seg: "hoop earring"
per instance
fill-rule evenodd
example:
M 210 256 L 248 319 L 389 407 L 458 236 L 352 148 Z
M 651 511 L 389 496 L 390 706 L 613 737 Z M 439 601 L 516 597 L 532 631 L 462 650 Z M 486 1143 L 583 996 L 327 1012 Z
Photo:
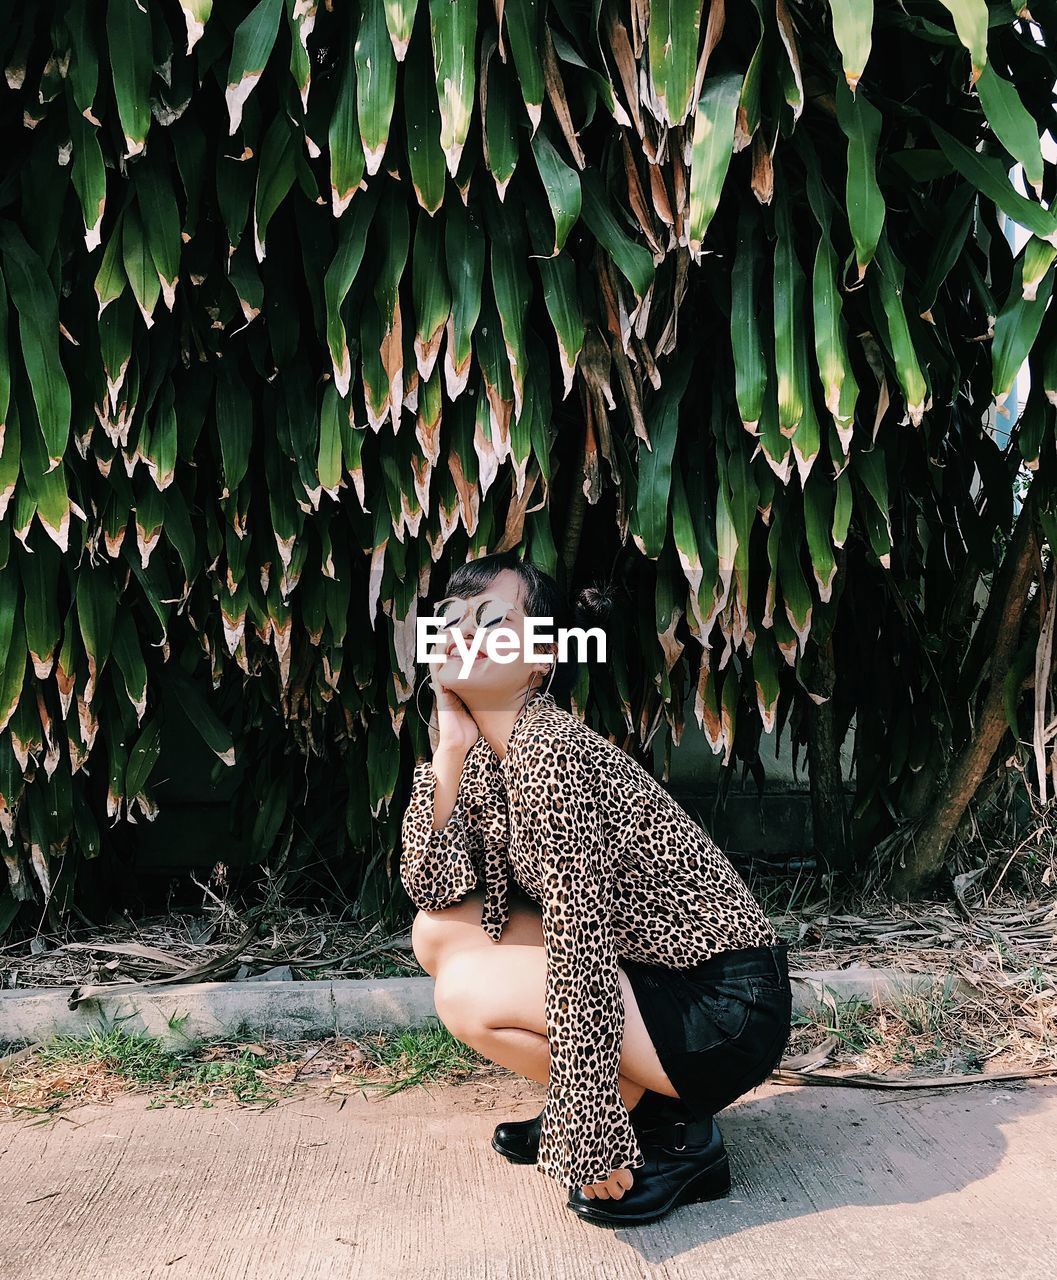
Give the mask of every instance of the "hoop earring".
M 546 688 L 541 691 L 538 685 L 534 690 L 530 684 L 526 692 L 525 699 L 523 703 L 523 709 L 527 707 L 530 699 L 535 693 L 549 694 L 550 688 L 553 682 L 556 669 L 556 662 L 552 662 L 550 672 L 546 684 Z
M 427 678 L 421 682 L 416 690 L 414 698 L 415 709 L 419 717 L 428 728 L 438 730 L 439 726 L 433 723 L 432 719 L 427 719 L 422 713 L 419 699 L 422 690 L 430 683 Z

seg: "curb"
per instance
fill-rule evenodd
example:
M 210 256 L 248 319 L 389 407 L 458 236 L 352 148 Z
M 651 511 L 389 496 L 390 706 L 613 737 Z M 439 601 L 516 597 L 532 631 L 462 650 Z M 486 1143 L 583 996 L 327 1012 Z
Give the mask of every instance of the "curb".
M 67 987 L 0 991 L 0 1046 L 16 1047 L 58 1035 L 83 1037 L 93 1030 L 115 1028 L 151 1035 L 174 1047 L 196 1040 L 233 1037 L 291 1040 L 426 1027 L 436 1017 L 432 976 L 378 979 L 179 984 L 101 994 L 69 1009 Z M 972 986 L 956 976 L 867 968 L 817 971 L 791 971 L 794 1014 L 828 1003 L 857 999 L 891 1006 L 907 994 L 945 993 L 956 999 L 973 993 Z

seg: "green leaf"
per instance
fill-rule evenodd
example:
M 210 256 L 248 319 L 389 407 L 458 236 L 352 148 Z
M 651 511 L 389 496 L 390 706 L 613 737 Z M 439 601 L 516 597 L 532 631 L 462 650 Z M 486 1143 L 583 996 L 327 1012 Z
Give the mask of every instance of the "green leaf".
M 146 7 L 134 0 L 108 0 L 106 19 L 107 38 L 110 55 L 113 88 L 125 141 L 126 159 L 143 152 L 151 121 L 150 86 L 152 71 L 152 37 L 150 16 Z
M 980 75 L 987 62 L 987 41 L 989 18 L 987 0 L 940 0 L 944 7 L 951 13 L 959 40 L 971 55 L 974 81 Z
M 96 129 L 71 104 L 69 119 L 73 157 L 73 182 L 83 212 L 86 248 L 90 253 L 101 243 L 101 226 L 106 200 L 106 174 Z
M 480 87 L 483 128 L 482 133 L 482 147 L 485 164 L 494 179 L 500 200 L 504 200 L 507 187 L 515 170 L 519 156 L 519 141 L 515 97 L 511 70 L 496 56 L 496 46 L 493 41 L 485 47 L 487 51 L 482 54 L 482 66 Z
M 581 214 L 582 196 L 579 176 L 576 171 L 565 163 L 542 131 L 537 131 L 531 141 L 531 146 L 553 219 L 555 231 L 553 245 L 549 253 L 554 256 L 563 249 L 569 234 Z
M 916 426 L 920 425 L 925 407 L 927 387 L 911 334 L 903 301 L 904 270 L 888 246 L 887 237 L 882 236 L 878 246 L 878 264 L 880 271 L 874 280 L 888 337 L 888 349 L 894 363 L 911 422 Z
M 199 685 L 177 669 L 171 674 L 178 694 L 178 704 L 198 732 L 206 746 L 226 765 L 231 766 L 236 763 L 235 746 L 229 729 L 219 718 L 207 701 Z
M 633 539 L 642 554 L 652 559 L 659 557 L 666 541 L 673 459 L 678 435 L 679 410 L 693 366 L 689 351 L 670 369 L 649 417 L 650 448 L 640 440 L 638 451 L 637 474 L 637 494 L 631 528 Z
M 412 33 L 418 0 L 385 0 L 385 15 L 387 28 L 390 34 L 395 57 L 398 62 L 403 62 L 406 56 Z
M 349 419 L 348 405 L 344 405 L 333 382 L 329 382 L 324 390 L 320 419 L 320 433 L 317 469 L 320 486 L 334 499 L 338 500 L 338 488 L 342 475 L 342 418 Z
M 72 93 L 72 99 L 76 112 L 98 126 L 98 121 L 93 110 L 98 87 L 99 58 L 96 43 L 98 28 L 96 7 L 92 0 L 72 0 L 66 9 L 65 20 L 71 43 L 71 59 L 67 74 Z
M 700 260 L 702 242 L 718 206 L 733 150 L 736 115 L 744 79 L 738 72 L 706 78 L 696 112 L 693 138 L 690 201 L 689 251 L 696 262 Z
M 873 258 L 885 218 L 885 204 L 876 176 L 877 154 L 881 124 L 880 112 L 862 95 L 852 95 L 843 78 L 837 81 L 836 97 L 838 121 L 848 139 L 846 203 L 850 229 L 855 246 L 860 281 Z
M 445 157 L 440 145 L 440 119 L 435 91 L 429 47 L 424 39 L 416 39 L 408 57 L 404 78 L 404 112 L 407 137 L 407 152 L 412 181 L 418 202 L 427 213 L 434 214 L 443 204 L 446 180 Z
M 457 200 L 448 206 L 445 233 L 445 259 L 452 296 L 452 306 L 445 352 L 445 382 L 449 399 L 455 400 L 465 388 L 469 376 L 472 335 L 480 314 L 485 248 L 484 236 L 480 228 Z
M 524 399 L 527 359 L 525 340 L 525 318 L 532 292 L 526 267 L 526 246 L 518 224 L 505 220 L 499 226 L 491 229 L 491 272 L 494 295 L 501 322 L 513 387 L 516 420 L 521 418 Z
M 1044 173 L 1044 164 L 1038 130 L 1033 118 L 1024 106 L 1014 84 L 1000 77 L 989 64 L 980 73 L 976 86 L 985 114 L 996 135 L 1014 159 L 1023 166 L 1025 177 L 1041 199 Z
M 216 386 L 216 427 L 221 447 L 223 475 L 223 487 L 220 498 L 227 498 L 236 492 L 247 472 L 254 432 L 254 418 L 251 397 L 244 383 L 233 371 L 218 378 Z
M 1024 246 L 1021 270 L 1022 296 L 1030 302 L 1036 298 L 1039 286 L 1053 263 L 1057 258 L 1057 246 L 1048 243 L 1032 236 Z
M 832 18 L 834 39 L 840 51 L 848 88 L 854 93 L 865 68 L 871 51 L 874 16 L 874 0 L 829 0 Z
M 419 218 L 415 233 L 412 279 L 414 308 L 416 322 L 415 353 L 418 372 L 423 382 L 428 382 L 439 354 L 445 326 L 451 313 L 451 293 L 444 264 L 442 232 L 434 220 Z
M 205 26 L 211 14 L 213 0 L 179 0 L 180 6 L 184 14 L 187 31 L 187 53 L 190 54 L 195 45 L 204 33 Z
M 607 194 L 597 170 L 589 169 L 581 175 L 583 198 L 582 217 L 588 228 L 632 287 L 639 304 L 653 282 L 655 269 L 652 257 L 649 251 L 629 237 L 618 223 L 610 207 Z
M 129 753 L 124 782 L 124 793 L 130 800 L 143 792 L 151 773 L 159 758 L 161 747 L 161 730 L 157 720 L 153 719 L 146 723 Z
M 110 655 L 117 609 L 117 597 L 110 571 L 102 568 L 82 568 L 77 576 L 76 603 L 79 628 L 89 665 L 89 678 L 84 691 L 85 702 L 91 703 L 98 680 Z
M 179 213 L 167 171 L 145 158 L 136 168 L 136 197 L 149 252 L 158 276 L 165 304 L 171 312 L 175 301 L 175 286 L 179 278 L 181 243 Z
M 147 690 L 147 673 L 139 641 L 136 621 L 130 611 L 123 610 L 118 620 L 114 637 L 113 654 L 116 666 L 121 673 L 125 691 L 135 710 L 137 723 L 141 721 L 146 710 Z
M 278 114 L 264 138 L 257 180 L 254 215 L 254 242 L 257 260 L 263 261 L 265 254 L 265 240 L 269 223 L 294 183 L 296 153 L 293 133 L 284 115 Z
M 1029 301 L 1024 297 L 1023 278 L 1025 259 L 1023 254 L 1017 259 L 1012 286 L 1007 300 L 995 322 L 992 352 L 992 394 L 1000 404 L 1010 395 L 1017 374 L 1036 343 L 1053 289 L 1054 271 L 1049 269 L 1036 289 L 1034 297 Z
M 562 370 L 564 387 L 563 398 L 568 396 L 572 388 L 575 370 L 585 340 L 585 324 L 577 284 L 575 263 L 566 253 L 554 257 L 539 257 L 536 262 L 541 276 L 545 304 L 557 337 L 559 362 Z
M 649 10 L 648 47 L 650 77 L 657 118 L 663 126 L 680 126 L 691 112 L 697 70 L 700 27 L 702 7 L 698 0 L 652 0 Z
M 356 66 L 353 50 L 354 44 L 350 25 L 349 36 L 340 68 L 339 87 L 328 129 L 328 145 L 330 157 L 330 180 L 332 209 L 335 217 L 340 216 L 351 201 L 363 178 L 365 162 L 356 115 Z M 409 76 L 405 81 L 405 86 L 411 82 Z M 413 150 L 409 140 L 409 156 Z M 412 155 L 412 169 L 414 172 L 414 159 Z
M 757 218 L 749 208 L 739 221 L 737 250 L 731 276 L 731 340 L 734 359 L 735 390 L 739 413 L 745 428 L 755 433 L 762 415 L 763 401 L 767 383 L 767 369 L 764 356 L 760 314 L 759 283 L 762 261 Z
M 66 450 L 71 422 L 71 398 L 69 384 L 59 356 L 59 321 L 57 300 L 51 281 L 40 259 L 12 223 L 5 221 L 0 224 L 0 250 L 7 285 L 18 316 L 22 358 L 31 384 L 33 396 L 51 467 L 59 466 Z
M 339 394 L 343 397 L 348 394 L 352 376 L 352 363 L 342 309 L 362 262 L 367 235 L 378 199 L 379 189 L 374 185 L 355 206 L 351 218 L 343 218 L 340 225 L 338 246 L 324 279 L 327 342 L 331 357 L 335 381 Z
M 8 344 L 9 336 L 8 318 L 9 304 L 7 291 L 2 271 L 0 271 L 0 456 L 3 452 L 5 433 L 10 402 L 11 384 L 11 372 L 10 353 Z M 2 500 L 2 490 L 0 490 L 0 500 Z
M 368 176 L 378 172 L 386 150 L 395 100 L 396 61 L 385 21 L 383 0 L 364 0 L 362 16 L 354 47 L 356 74 L 357 118 Z
M 837 278 L 838 264 L 831 233 L 832 214 L 830 198 L 823 188 L 817 172 L 810 172 L 807 193 L 821 231 L 813 268 L 812 295 L 815 360 L 826 406 L 833 417 L 843 451 L 846 455 L 850 443 L 859 389 L 847 352 L 846 330 Z
M 149 329 L 154 324 L 153 313 L 160 295 L 160 280 L 144 234 L 143 226 L 138 209 L 130 205 L 125 212 L 122 231 L 122 257 L 126 275 L 145 324 Z
M 1057 216 L 1018 193 L 1010 182 L 1005 167 L 997 158 L 985 156 L 966 147 L 932 120 L 930 127 L 946 158 L 973 186 L 1016 222 L 1050 243 L 1057 244 Z
M 429 0 L 430 24 L 441 125 L 440 143 L 450 175 L 456 175 L 469 130 L 475 95 L 475 54 L 478 0 Z
M 545 90 L 545 81 L 541 55 L 542 41 L 539 0 L 521 0 L 504 8 L 505 24 L 519 84 L 533 135 L 540 124 Z
M 64 552 L 68 550 L 71 503 L 66 484 L 65 463 L 50 469 L 45 446 L 31 400 L 24 398 L 20 430 L 22 475 L 37 508 L 37 514 L 52 541 Z
M 808 390 L 801 381 L 802 366 L 797 354 L 798 344 L 802 341 L 805 310 L 806 281 L 798 259 L 791 221 L 790 201 L 786 195 L 777 200 L 775 219 L 776 241 L 774 255 L 773 294 L 774 334 L 774 354 L 777 384 L 778 421 L 781 431 L 789 436 L 796 427 L 804 412 L 804 400 Z
M 262 76 L 275 43 L 284 0 L 260 0 L 235 30 L 226 83 L 225 98 L 229 119 L 229 134 L 233 135 L 240 126 L 246 102 Z

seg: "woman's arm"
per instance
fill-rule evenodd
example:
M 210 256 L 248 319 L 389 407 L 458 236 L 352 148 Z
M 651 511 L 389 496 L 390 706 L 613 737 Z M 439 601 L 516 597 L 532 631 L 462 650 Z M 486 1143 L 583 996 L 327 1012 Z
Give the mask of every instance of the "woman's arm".
M 527 767 L 528 779 L 522 790 L 527 815 L 531 815 L 544 886 L 542 919 L 547 962 L 545 1006 L 550 1055 L 550 1074 L 537 1163 L 538 1170 L 570 1190 L 605 1181 L 618 1169 L 640 1167 L 645 1161 L 619 1090 L 619 1061 L 623 1042 L 624 1010 L 615 940 L 611 924 L 612 888 L 597 805 L 600 783 L 597 766 L 563 745 L 560 785 L 555 789 L 553 777 Z
M 410 797 L 402 819 L 402 851 L 400 865 L 400 879 L 411 900 L 422 910 L 440 910 L 459 901 L 477 886 L 481 870 L 479 837 L 466 817 L 463 777 L 466 755 L 449 754 L 438 750 L 433 759 L 415 764 Z
M 468 751 L 461 748 L 440 748 L 434 753 L 432 762 L 435 785 L 433 802 L 432 823 L 434 829 L 441 829 L 448 821 L 457 801 L 459 788 Z

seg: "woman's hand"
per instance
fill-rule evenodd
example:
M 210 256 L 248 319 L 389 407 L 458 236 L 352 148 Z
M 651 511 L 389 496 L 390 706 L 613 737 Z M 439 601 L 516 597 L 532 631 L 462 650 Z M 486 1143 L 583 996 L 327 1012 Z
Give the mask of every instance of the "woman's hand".
M 436 668 L 430 672 L 430 680 L 434 692 L 437 711 L 438 729 L 429 728 L 430 743 L 434 753 L 442 752 L 464 757 L 480 735 L 480 729 L 466 705 L 453 691 L 438 682 Z
M 614 1199 L 621 1199 L 625 1191 L 630 1189 L 634 1183 L 634 1179 L 631 1169 L 624 1168 L 612 1172 L 608 1180 L 582 1187 L 582 1192 L 587 1198 Z

